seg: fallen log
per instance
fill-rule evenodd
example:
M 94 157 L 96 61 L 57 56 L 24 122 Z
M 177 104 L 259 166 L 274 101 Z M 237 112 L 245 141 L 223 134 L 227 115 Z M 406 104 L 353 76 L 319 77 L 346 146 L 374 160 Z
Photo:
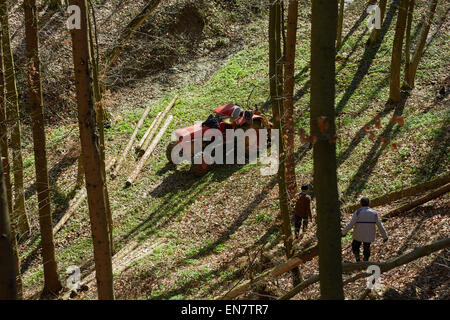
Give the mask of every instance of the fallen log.
M 230 291 L 218 299 L 223 300 L 230 300 L 246 292 L 253 286 L 268 280 L 270 278 L 275 278 L 281 275 L 306 262 L 311 260 L 318 255 L 318 244 L 313 245 L 300 253 L 291 258 L 286 262 L 282 264 L 267 270 L 258 276 L 251 280 L 248 280 L 242 284 L 234 288 Z
M 158 128 L 162 121 L 169 112 L 174 105 L 179 95 L 175 95 L 174 97 L 162 113 L 160 117 L 151 131 L 146 138 L 140 149 L 137 150 L 138 156 L 142 156 L 148 148 Z
M 346 272 L 364 270 L 372 265 L 376 265 L 380 267 L 380 272 L 384 273 L 398 267 L 430 254 L 448 247 L 450 247 L 450 238 L 445 238 L 428 245 L 414 248 L 411 252 L 381 263 L 377 262 L 371 262 L 347 263 L 342 265 L 342 271 Z M 293 297 L 308 286 L 319 281 L 320 281 L 320 276 L 316 275 L 304 281 L 298 285 L 288 293 L 279 298 L 279 300 L 286 300 Z M 361 277 L 352 277 L 353 281 L 355 281 Z M 371 275 L 368 273 L 364 273 L 362 277 Z
M 145 110 L 143 114 L 138 122 L 132 135 L 126 147 L 122 153 L 111 175 L 112 179 L 113 179 L 117 176 L 120 169 L 128 153 L 132 147 L 134 143 L 139 130 L 142 126 L 144 123 L 144 121 L 151 109 L 149 105 Z
M 426 182 L 420 183 L 410 187 L 390 193 L 381 196 L 370 200 L 370 206 L 373 207 L 381 206 L 403 198 L 413 196 L 442 186 L 446 184 L 450 183 L 450 171 L 436 178 Z M 342 208 L 342 213 L 352 213 L 356 210 L 360 208 L 361 205 L 358 202 L 353 204 L 349 205 Z
M 140 160 L 137 166 L 134 171 L 130 174 L 129 178 L 127 179 L 126 186 L 128 186 L 132 185 L 135 181 L 146 162 L 154 150 L 164 134 L 167 130 L 174 116 L 170 115 L 169 115 L 160 131 L 146 151 L 142 158 Z
M 443 195 L 450 191 L 450 183 L 449 183 L 419 198 L 399 207 L 393 210 L 392 210 L 384 215 L 383 216 L 382 220 L 385 220 L 389 218 L 397 216 L 401 213 L 408 211 L 416 207 Z
M 58 222 L 53 228 L 53 234 L 55 235 L 76 211 L 81 204 L 83 202 L 87 195 L 86 188 L 82 188 L 69 203 L 69 208 L 68 208 L 66 213 L 62 216 Z M 108 170 L 111 168 L 115 161 L 113 158 L 107 165 L 105 169 Z
M 159 112 L 144 135 L 139 142 L 136 148 L 136 152 L 140 150 L 142 147 L 145 141 L 149 135 L 152 131 L 155 126 L 155 125 L 160 118 L 160 117 L 162 113 L 163 112 Z

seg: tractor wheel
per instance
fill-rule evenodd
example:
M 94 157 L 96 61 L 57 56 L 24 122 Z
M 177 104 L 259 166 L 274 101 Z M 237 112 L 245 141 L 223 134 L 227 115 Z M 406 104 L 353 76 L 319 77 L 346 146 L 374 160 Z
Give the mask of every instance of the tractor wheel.
M 172 160 L 171 154 L 173 149 L 178 143 L 177 141 L 173 141 L 172 143 L 171 141 L 166 150 L 166 156 L 169 162 L 169 163 L 174 164 Z
M 191 168 L 190 170 L 192 174 L 198 177 L 202 176 L 209 170 L 210 166 L 205 162 L 203 158 L 202 157 L 202 162 L 203 163 L 199 164 L 192 163 Z M 198 157 L 198 155 L 195 156 Z M 194 160 L 195 162 L 195 159 Z

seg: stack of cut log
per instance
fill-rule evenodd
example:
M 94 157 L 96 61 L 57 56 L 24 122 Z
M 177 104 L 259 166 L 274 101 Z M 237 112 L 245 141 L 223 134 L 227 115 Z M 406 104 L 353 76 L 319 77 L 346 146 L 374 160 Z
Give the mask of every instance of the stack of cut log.
M 150 157 L 159 142 L 168 128 L 173 118 L 172 114 L 165 118 L 176 102 L 178 95 L 175 96 L 166 108 L 158 114 L 144 135 L 135 148 L 136 152 L 140 158 L 139 162 L 127 180 L 126 185 L 128 186 L 134 183 L 146 162 Z M 141 118 L 138 122 L 132 135 L 126 147 L 121 154 L 120 158 L 116 163 L 115 167 L 111 175 L 112 179 L 117 177 L 125 159 L 135 143 L 136 137 L 146 118 L 150 111 L 150 106 L 144 112 Z M 166 120 L 158 133 L 156 132 L 164 119 Z

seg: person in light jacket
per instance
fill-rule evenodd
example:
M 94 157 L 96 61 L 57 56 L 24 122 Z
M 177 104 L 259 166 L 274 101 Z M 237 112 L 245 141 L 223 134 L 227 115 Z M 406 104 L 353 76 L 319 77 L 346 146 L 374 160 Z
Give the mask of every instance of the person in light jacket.
M 342 231 L 342 236 L 345 236 L 350 229 L 354 227 L 353 235 L 352 250 L 358 263 L 360 260 L 360 248 L 362 242 L 363 244 L 363 260 L 368 262 L 370 255 L 370 249 L 371 243 L 375 241 L 376 231 L 375 225 L 377 226 L 383 237 L 384 241 L 388 241 L 388 235 L 379 217 L 377 212 L 369 207 L 370 200 L 365 197 L 361 199 L 361 208 L 354 212 L 351 220 L 348 224 Z

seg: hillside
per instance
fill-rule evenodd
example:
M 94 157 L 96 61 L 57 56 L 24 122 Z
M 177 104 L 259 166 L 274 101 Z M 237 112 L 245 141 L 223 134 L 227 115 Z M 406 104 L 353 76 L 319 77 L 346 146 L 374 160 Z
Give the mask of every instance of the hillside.
M 117 158 L 125 146 L 145 108 L 152 104 L 152 109 L 138 135 L 139 140 L 157 115 L 177 93 L 179 98 L 171 112 L 175 119 L 135 184 L 126 189 L 125 180 L 136 164 L 135 155 L 130 153 L 118 177 L 108 183 L 114 226 L 114 286 L 116 299 L 211 299 L 227 292 L 237 283 L 285 260 L 281 237 L 277 177 L 259 175 L 260 165 L 219 165 L 200 178 L 168 164 L 164 151 L 170 140 L 170 132 L 207 118 L 213 108 L 228 103 L 263 107 L 269 97 L 268 74 L 267 8 L 240 1 L 168 1 L 155 12 L 155 17 L 144 24 L 108 76 L 108 110 L 111 114 L 111 127 L 106 129 L 106 160 Z M 344 38 L 336 62 L 336 87 L 338 187 L 342 205 L 353 203 L 363 196 L 373 197 L 430 179 L 448 171 L 450 167 L 450 96 L 449 3 L 442 2 L 436 12 L 423 58 L 419 66 L 415 88 L 398 104 L 388 103 L 390 59 L 396 19 L 397 2 L 389 3 L 386 19 L 389 29 L 381 33 L 383 40 L 379 46 L 366 46 L 368 36 L 364 1 L 355 1 L 346 7 L 343 32 Z M 75 97 L 71 80 L 70 35 L 60 27 L 64 17 L 56 12 L 54 21 L 50 19 L 42 34 L 44 87 L 47 106 L 49 163 L 54 224 L 64 214 L 79 188 L 75 186 L 79 148 Z M 449 194 L 384 223 L 390 237 L 387 244 L 378 239 L 373 248 L 373 261 L 384 261 L 450 234 Z M 383 274 L 384 299 L 449 299 L 449 253 L 448 249 Z M 80 266 L 88 288 L 73 299 L 95 299 L 94 262 L 86 199 L 76 213 L 55 237 L 56 257 L 61 279 L 65 279 L 65 270 L 72 265 Z M 19 245 L 25 299 L 38 298 L 42 288 L 43 274 L 39 249 L 40 241 L 34 181 L 33 148 L 28 117 L 24 112 L 24 158 L 27 204 L 30 214 L 33 235 Z M 309 131 L 310 1 L 301 1 L 296 62 L 295 107 L 295 127 Z M 128 21 L 144 1 L 135 1 L 132 6 L 125 1 L 98 2 L 100 46 L 106 51 L 117 37 L 121 21 Z M 312 183 L 313 165 L 311 147 L 296 136 L 296 177 L 299 185 Z M 271 299 L 292 289 L 290 274 L 255 289 L 243 298 L 256 299 Z M 10 27 L 16 31 L 15 54 L 19 59 L 24 55 L 21 42 L 20 11 L 17 7 Z M 365 287 L 365 280 L 361 279 L 346 287 L 347 299 L 357 299 Z M 319 263 L 316 258 L 300 267 L 305 279 L 317 273 Z M 319 297 L 318 283 L 299 294 L 295 299 L 315 299 Z M 375 134 L 382 139 L 372 140 L 364 129 L 366 125 L 374 126 L 375 117 L 381 118 L 381 126 Z M 353 260 L 348 236 L 343 239 L 344 261 Z M 315 237 L 315 221 L 298 245 Z M 415 14 L 413 36 L 417 39 L 422 15 Z M 399 201 L 376 209 L 382 214 L 403 203 Z M 404 117 L 404 127 L 389 121 L 395 115 Z M 426 1 L 418 1 L 416 12 L 425 12 Z M 19 71 L 19 89 L 26 82 L 22 68 L 22 79 Z M 342 216 L 342 226 L 350 220 L 350 215 Z

